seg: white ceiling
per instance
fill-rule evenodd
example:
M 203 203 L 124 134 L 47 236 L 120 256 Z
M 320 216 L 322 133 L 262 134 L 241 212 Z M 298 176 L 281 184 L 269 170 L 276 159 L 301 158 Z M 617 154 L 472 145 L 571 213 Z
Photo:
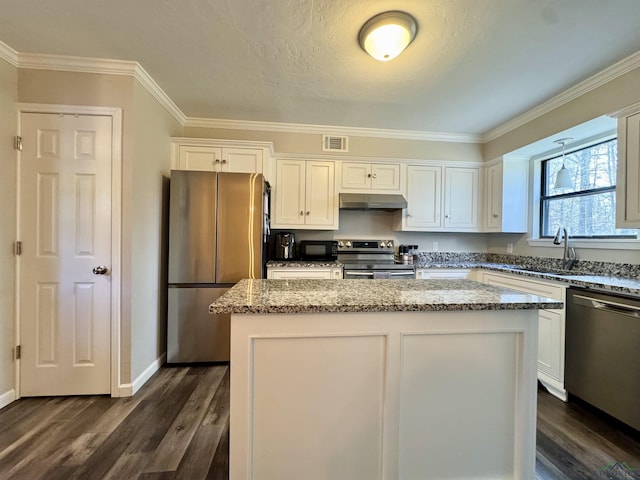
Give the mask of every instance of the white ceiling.
M 0 0 L 0 40 L 19 52 L 138 61 L 187 116 L 192 117 L 473 134 L 481 134 L 495 128 L 640 49 L 640 0 L 311 0 Z M 416 17 L 419 26 L 416 39 L 399 58 L 385 63 L 377 62 L 361 51 L 356 40 L 360 26 L 373 15 L 392 9 L 404 10 Z

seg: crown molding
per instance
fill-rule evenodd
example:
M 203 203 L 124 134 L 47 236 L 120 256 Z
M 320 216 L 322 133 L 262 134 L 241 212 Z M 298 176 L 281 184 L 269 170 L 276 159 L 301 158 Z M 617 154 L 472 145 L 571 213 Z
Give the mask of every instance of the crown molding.
M 0 58 L 6 61 L 15 67 L 18 67 L 18 52 L 13 49 L 4 43 L 0 41 Z
M 480 143 L 481 135 L 439 132 L 381 129 L 373 128 L 349 127 L 303 124 L 268 122 L 188 117 L 184 125 L 184 127 L 264 131 L 292 133 L 315 134 L 342 135 L 368 137 L 404 139 L 413 140 L 465 143 Z
M 56 55 L 51 55 L 24 53 L 17 53 L 17 66 L 21 68 L 76 72 L 83 73 L 130 76 L 136 79 L 182 126 L 187 117 L 138 62 L 133 61 L 93 58 Z
M 570 88 L 528 111 L 497 127 L 487 132 L 481 136 L 481 142 L 486 143 L 495 139 L 551 111 L 619 77 L 639 67 L 640 67 L 640 50 Z

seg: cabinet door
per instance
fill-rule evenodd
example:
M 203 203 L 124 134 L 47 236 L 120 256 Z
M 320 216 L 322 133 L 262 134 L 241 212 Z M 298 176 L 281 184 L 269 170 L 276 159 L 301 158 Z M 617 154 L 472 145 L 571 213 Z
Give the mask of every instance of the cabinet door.
M 288 268 L 282 268 L 280 269 L 268 269 L 268 273 L 267 275 L 269 279 L 331 279 L 331 268 L 302 268 L 298 269 Z
M 557 380 L 562 382 L 561 374 L 562 364 L 562 332 L 564 329 L 561 312 L 547 310 L 540 310 L 539 315 L 539 332 L 538 355 L 538 370 L 548 375 Z
M 305 162 L 297 160 L 278 160 L 276 166 L 276 183 L 274 186 L 273 191 L 275 198 L 275 205 L 273 223 L 273 228 L 303 225 L 305 220 L 304 203 L 305 205 Z
M 459 230 L 469 230 L 473 231 L 478 229 L 478 206 L 479 198 L 478 194 L 479 182 L 479 168 L 471 168 L 445 167 L 445 184 L 444 227 L 448 229 Z
M 486 219 L 485 219 L 487 229 L 501 231 L 502 223 L 502 195 L 503 173 L 503 168 L 502 164 L 497 164 L 487 168 L 486 180 L 487 190 L 486 194 L 487 202 Z
M 304 212 L 305 216 L 305 224 L 311 226 L 316 226 L 337 227 L 337 212 L 335 196 L 335 181 L 334 162 L 322 162 L 308 161 L 306 164 L 306 191 L 305 202 L 306 208 Z
M 442 168 L 437 166 L 409 166 L 407 170 L 408 172 L 408 183 L 407 200 L 408 206 L 406 210 L 406 226 L 409 228 L 424 229 L 437 228 L 441 226 L 441 188 Z
M 179 168 L 183 170 L 193 170 L 216 171 L 220 171 L 222 163 L 222 149 L 217 147 L 181 145 L 179 148 Z
M 364 163 L 343 162 L 341 171 L 342 173 L 342 179 L 341 184 L 343 189 L 369 189 L 371 186 L 371 165 Z
M 618 119 L 618 153 L 619 157 L 618 164 L 616 198 L 616 227 L 621 228 L 640 228 L 640 113 Z
M 222 154 L 222 171 L 228 172 L 247 173 L 262 173 L 263 153 L 262 149 L 236 148 L 224 148 Z
M 371 164 L 371 186 L 372 190 L 400 190 L 400 164 Z

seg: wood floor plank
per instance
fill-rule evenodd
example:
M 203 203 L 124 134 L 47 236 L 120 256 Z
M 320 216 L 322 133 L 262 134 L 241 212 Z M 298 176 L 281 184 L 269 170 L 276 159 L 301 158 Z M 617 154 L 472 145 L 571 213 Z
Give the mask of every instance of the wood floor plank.
M 189 480 L 200 479 L 202 480 L 206 478 L 225 429 L 225 425 L 203 425 L 198 429 L 182 459 L 176 470 L 175 480 Z
M 178 466 L 206 412 L 207 408 L 215 394 L 227 370 L 226 367 L 212 367 L 199 376 L 198 384 L 156 449 L 152 461 L 144 471 L 149 472 L 176 471 Z
M 224 430 L 222 434 L 208 472 L 207 473 L 206 480 L 229 480 L 229 423 L 227 422 L 224 426 Z

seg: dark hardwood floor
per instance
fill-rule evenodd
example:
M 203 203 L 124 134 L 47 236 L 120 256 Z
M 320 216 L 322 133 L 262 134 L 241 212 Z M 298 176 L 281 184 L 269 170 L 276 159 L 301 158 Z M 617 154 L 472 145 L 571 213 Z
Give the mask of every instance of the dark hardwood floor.
M 100 396 L 57 398 L 24 398 L 0 410 L 0 479 L 109 479 L 171 480 L 228 479 L 229 372 L 227 366 L 163 367 L 134 397 L 118 399 Z M 640 468 L 640 438 L 636 432 L 628 431 L 589 408 L 575 403 L 564 404 L 541 389 L 538 395 L 538 424 L 536 477 L 540 479 L 635 478 L 632 473 L 619 469 L 607 476 L 598 476 L 597 471 L 612 463 L 623 463 L 636 468 Z

